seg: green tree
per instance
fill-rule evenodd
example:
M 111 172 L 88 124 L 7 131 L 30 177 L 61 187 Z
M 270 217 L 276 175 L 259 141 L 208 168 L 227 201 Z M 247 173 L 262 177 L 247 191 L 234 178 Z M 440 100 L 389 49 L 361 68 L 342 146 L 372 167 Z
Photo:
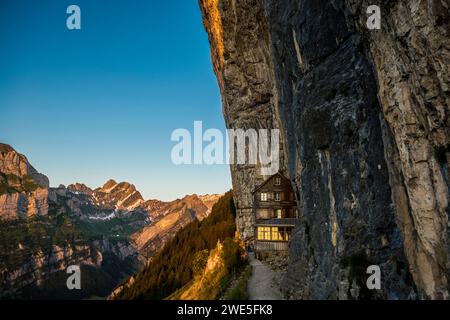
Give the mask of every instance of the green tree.
M 192 268 L 193 275 L 197 275 L 202 273 L 207 263 L 208 258 L 209 254 L 209 250 L 205 249 L 204 250 L 198 251 L 194 256 Z

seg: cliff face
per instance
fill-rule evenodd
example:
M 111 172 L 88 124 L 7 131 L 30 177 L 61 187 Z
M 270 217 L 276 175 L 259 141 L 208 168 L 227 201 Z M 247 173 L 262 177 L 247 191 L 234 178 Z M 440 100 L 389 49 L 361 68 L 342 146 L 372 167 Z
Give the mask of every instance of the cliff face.
M 45 175 L 38 173 L 36 169 L 30 164 L 25 156 L 16 152 L 12 147 L 6 144 L 0 143 L 0 164 L 1 172 L 5 174 L 9 174 L 14 175 L 21 178 L 28 177 L 34 181 L 40 186 L 44 188 L 49 188 L 49 180 Z
M 48 210 L 48 189 L 39 188 L 35 190 L 30 192 L 18 192 L 10 194 L 6 194 L 0 195 L 0 215 L 1 219 L 9 219 L 24 218 L 33 216 L 38 215 L 42 216 L 47 214 Z
M 362 4 L 357 1 L 347 1 L 349 9 L 354 14 L 357 27 L 367 41 L 379 87 L 378 94 L 387 128 L 383 127 L 386 150 L 386 159 L 389 169 L 393 200 L 396 206 L 397 217 L 404 236 L 404 247 L 410 263 L 412 272 L 418 286 L 423 289 L 428 297 L 437 298 L 448 297 L 449 266 L 448 253 L 448 216 L 449 210 L 448 206 L 450 149 L 449 87 L 450 81 L 450 3 L 446 1 L 416 1 L 399 1 L 389 2 L 384 0 L 381 7 L 384 8 L 383 26 L 379 32 L 367 32 L 359 12 L 368 5 L 366 1 Z
M 209 35 L 212 59 L 222 95 L 224 117 L 228 128 L 249 129 L 267 129 L 278 127 L 273 110 L 274 100 L 273 93 L 274 79 L 272 63 L 269 47 L 268 31 L 263 10 L 259 2 L 255 1 L 247 1 L 237 2 L 233 1 L 201 0 L 200 5 L 204 18 L 204 23 Z M 252 207 L 253 201 L 251 193 L 255 186 L 263 181 L 263 177 L 259 173 L 259 165 L 236 165 L 231 167 L 235 202 L 237 209 L 237 224 L 240 235 L 245 239 L 253 236 L 253 222 Z
M 8 145 L 0 143 L 0 219 L 9 219 L 24 218 L 36 215 L 45 216 L 48 212 L 48 194 L 49 180 L 45 175 L 38 173 L 34 167 L 29 163 L 26 157 L 20 154 Z
M 205 27 L 209 36 L 214 67 L 222 94 L 224 116 L 228 128 L 277 128 L 281 130 L 281 170 L 290 178 L 296 192 L 301 224 L 295 231 L 291 242 L 289 267 L 285 279 L 288 297 L 295 298 L 342 299 L 379 297 L 384 298 L 448 298 L 448 225 L 449 107 L 449 7 L 446 1 L 381 1 L 375 2 L 345 0 L 261 1 L 199 0 Z M 263 178 L 255 166 L 242 165 L 231 168 L 238 214 L 237 223 L 241 235 L 245 238 L 253 236 L 251 191 Z M 370 291 L 365 288 L 366 268 L 372 264 L 380 265 L 382 273 L 382 290 Z M 382 13 L 381 30 L 368 30 L 366 8 L 372 4 L 379 4 Z
M 30 255 L 24 253 L 26 244 L 14 249 L 19 252 L 9 254 L 15 257 L 26 256 L 20 265 L 16 265 L 14 269 L 12 265 L 10 270 L 3 261 L 1 268 L 2 273 L 0 277 L 0 297 L 14 297 L 19 290 L 35 285 L 38 286 L 44 283 L 49 279 L 49 275 L 53 275 L 58 272 L 64 273 L 69 265 L 85 265 L 100 268 L 102 264 L 103 256 L 100 252 L 84 245 L 78 245 L 72 246 L 68 244 L 62 247 L 55 245 L 44 249 L 49 249 L 44 252 L 41 248 Z

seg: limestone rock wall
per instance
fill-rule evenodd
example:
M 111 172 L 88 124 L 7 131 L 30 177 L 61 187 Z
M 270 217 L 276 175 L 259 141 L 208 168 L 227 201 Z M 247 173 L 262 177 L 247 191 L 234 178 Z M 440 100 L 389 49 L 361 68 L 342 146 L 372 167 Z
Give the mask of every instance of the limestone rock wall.
M 29 177 L 43 188 L 49 188 L 49 180 L 45 175 L 38 173 L 36 169 L 30 164 L 25 156 L 16 152 L 13 148 L 8 145 L 0 143 L 0 172 L 7 174 L 11 174 L 21 178 Z
M 414 0 L 412 1 L 381 1 L 380 5 L 383 9 L 382 29 L 377 32 L 368 32 L 364 26 L 365 22 L 359 13 L 368 5 L 368 1 L 346 1 L 359 29 L 366 40 L 378 82 L 379 89 L 378 94 L 387 128 L 386 139 L 392 139 L 395 149 L 386 153 L 386 159 L 389 164 L 394 198 L 400 226 L 403 232 L 405 249 L 409 259 L 413 276 L 419 287 L 424 289 L 426 296 L 434 298 L 448 298 L 448 272 L 449 268 L 448 255 L 448 208 L 450 121 L 449 117 L 450 51 L 450 2 L 444 0 L 426 1 Z
M 282 153 L 281 166 L 291 180 L 296 191 L 302 222 L 293 235 L 289 255 L 290 262 L 285 279 L 286 295 L 291 298 L 342 299 L 365 298 L 448 298 L 448 241 L 449 91 L 449 1 L 392 1 L 308 0 L 295 1 L 255 0 L 199 0 L 205 27 L 209 35 L 213 63 L 222 95 L 224 117 L 229 128 L 280 128 L 282 133 Z M 238 215 L 237 222 L 239 231 L 244 238 L 252 235 L 251 192 L 261 179 L 256 166 L 231 166 Z M 382 290 L 370 291 L 365 287 L 366 267 L 371 264 L 380 265 L 383 277 Z M 382 11 L 381 30 L 368 30 L 366 8 L 377 3 Z
M 0 218 L 2 219 L 9 220 L 19 218 L 25 218 L 37 215 L 47 215 L 49 206 L 48 201 L 48 197 L 49 193 L 48 189 L 40 188 L 32 192 L 26 193 L 25 192 L 0 195 Z
M 274 99 L 274 93 L 272 89 L 274 85 L 273 71 L 267 25 L 265 21 L 264 8 L 258 5 L 259 1 L 209 0 L 200 0 L 204 24 L 209 34 L 213 64 L 222 94 L 223 112 L 227 128 L 242 129 L 266 129 L 279 128 L 273 111 Z M 251 213 L 253 202 L 251 191 L 265 179 L 260 173 L 259 165 L 231 165 L 233 187 L 237 212 L 237 222 L 238 230 L 242 238 L 247 239 L 253 237 L 253 225 L 254 219 Z
M 101 267 L 103 259 L 101 252 L 84 245 L 79 245 L 75 246 L 67 245 L 63 247 L 54 244 L 46 253 L 42 249 L 27 255 L 27 257 L 21 265 L 14 268 L 2 265 L 0 267 L 0 297 L 13 297 L 17 294 L 24 288 L 31 285 L 38 285 L 45 281 L 53 274 L 59 271 L 65 272 L 68 266 L 73 265 L 87 265 L 99 268 Z M 25 248 L 17 247 L 18 253 L 13 254 L 22 254 Z
M 45 175 L 38 173 L 36 169 L 30 164 L 25 156 L 18 153 L 11 146 L 0 143 L 0 219 L 4 219 L 8 220 L 13 219 L 30 217 L 36 215 L 47 215 L 48 211 L 49 180 Z

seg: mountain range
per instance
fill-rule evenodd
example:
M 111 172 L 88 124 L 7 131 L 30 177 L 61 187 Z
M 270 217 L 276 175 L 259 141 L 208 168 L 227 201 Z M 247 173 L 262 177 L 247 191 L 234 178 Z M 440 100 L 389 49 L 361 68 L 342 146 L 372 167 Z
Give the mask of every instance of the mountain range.
M 117 182 L 112 179 L 108 180 L 103 186 L 93 189 L 81 183 L 74 183 L 67 186 L 50 187 L 49 179 L 34 168 L 25 157 L 6 144 L 0 144 L 0 297 L 47 298 L 55 298 L 55 293 L 64 294 L 65 281 L 59 281 L 63 276 L 67 267 L 74 264 L 82 265 L 87 275 L 82 281 L 92 281 L 79 294 L 78 298 L 107 295 L 117 284 L 135 272 L 157 252 L 183 227 L 193 220 L 202 220 L 207 217 L 220 195 L 190 195 L 168 202 L 156 200 L 144 200 L 141 194 L 134 185 L 128 182 Z

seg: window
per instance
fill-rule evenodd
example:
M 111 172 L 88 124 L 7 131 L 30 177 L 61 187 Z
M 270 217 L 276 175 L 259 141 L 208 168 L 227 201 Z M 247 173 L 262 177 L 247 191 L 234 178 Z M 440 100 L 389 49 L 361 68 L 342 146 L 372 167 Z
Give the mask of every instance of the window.
M 290 229 L 285 227 L 274 227 L 276 226 L 269 227 L 265 227 L 259 226 L 257 229 L 257 240 L 264 241 L 289 241 L 290 235 Z
M 258 240 L 271 240 L 271 234 L 270 236 L 271 228 L 269 227 L 258 227 Z
M 276 192 L 275 195 L 275 201 L 280 201 L 281 199 L 281 194 L 278 192 Z
M 289 236 L 290 230 L 288 228 L 282 227 L 284 228 L 278 228 L 280 229 L 278 235 L 278 240 L 281 241 L 289 241 Z
M 276 209 L 276 215 L 278 219 L 282 219 L 282 209 Z
M 267 193 L 263 192 L 261 194 L 261 201 L 267 201 L 268 195 Z
M 282 236 L 280 232 L 279 231 L 278 227 L 274 227 L 270 228 L 272 229 L 272 240 L 275 241 L 280 241 L 282 240 Z
M 290 235 L 289 231 L 285 230 L 283 233 L 283 240 L 285 241 L 289 241 L 289 235 Z
M 273 184 L 277 185 L 281 185 L 281 178 L 280 177 L 276 177 L 275 179 L 275 183 Z

